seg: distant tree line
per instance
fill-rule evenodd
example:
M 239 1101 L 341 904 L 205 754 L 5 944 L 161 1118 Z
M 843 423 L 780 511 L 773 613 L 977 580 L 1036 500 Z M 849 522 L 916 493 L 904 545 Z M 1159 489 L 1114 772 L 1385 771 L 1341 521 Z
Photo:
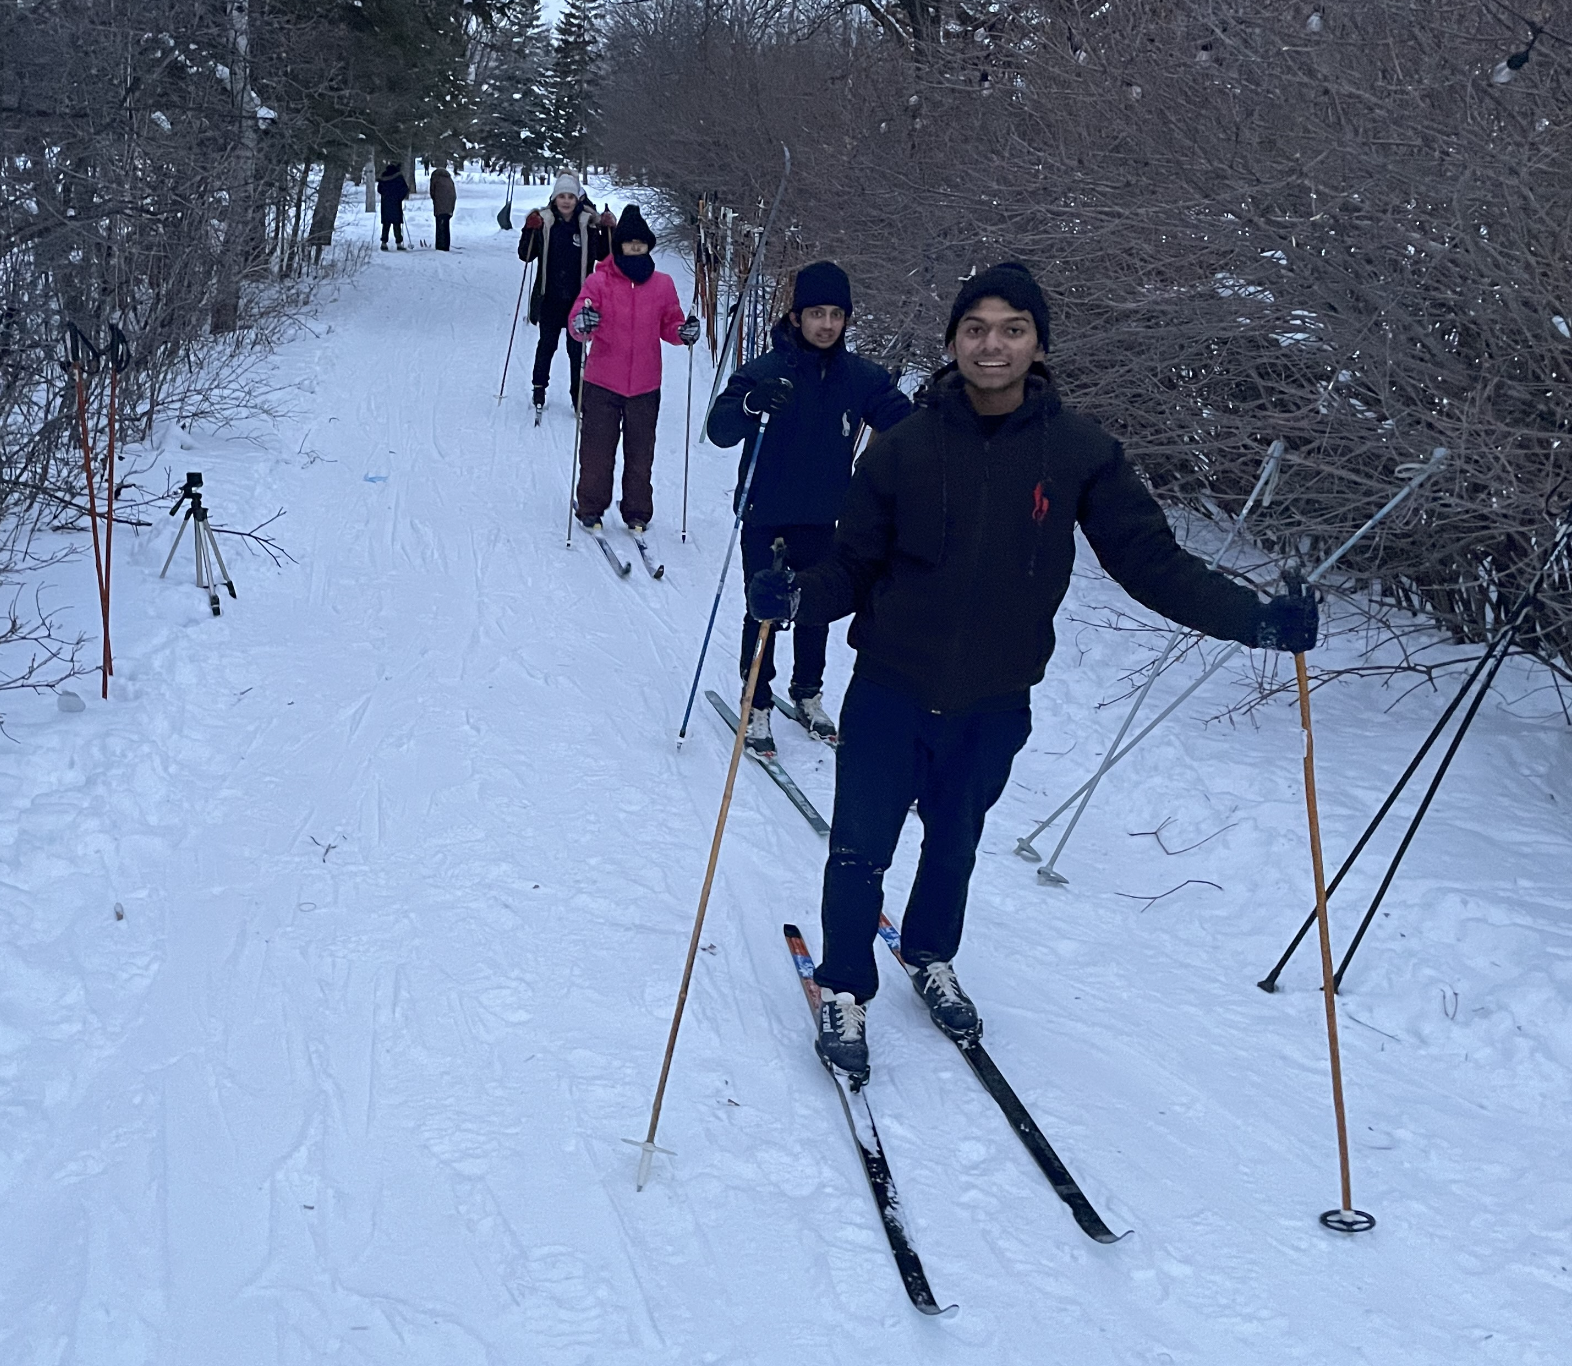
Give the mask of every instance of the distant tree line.
M 1277 498 L 1253 519 L 1258 544 L 1275 559 L 1326 553 L 1381 505 L 1409 465 L 1444 447 L 1448 462 L 1424 495 L 1349 558 L 1344 585 L 1365 600 L 1417 610 L 1463 641 L 1487 639 L 1543 561 L 1572 484 L 1572 12 L 1538 0 L 1152 0 L 966 4 L 950 0 L 624 0 L 606 22 L 600 145 L 621 174 L 664 191 L 671 220 L 685 222 L 702 194 L 749 212 L 774 189 L 786 140 L 796 165 L 773 268 L 832 254 L 857 281 L 859 346 L 899 370 L 933 367 L 957 280 L 998 258 L 1020 258 L 1038 271 L 1055 309 L 1052 366 L 1067 397 L 1120 435 L 1160 497 L 1208 515 L 1238 510 L 1272 440 L 1289 450 Z M 1555 565 L 1522 645 L 1572 679 L 1572 567 Z

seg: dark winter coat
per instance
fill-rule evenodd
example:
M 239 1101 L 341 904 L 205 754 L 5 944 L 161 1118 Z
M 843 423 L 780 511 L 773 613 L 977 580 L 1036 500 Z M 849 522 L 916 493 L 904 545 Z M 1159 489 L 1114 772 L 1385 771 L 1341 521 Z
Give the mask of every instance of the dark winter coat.
M 1018 706 L 1042 676 L 1055 647 L 1053 620 L 1069 584 L 1078 523 L 1104 568 L 1139 602 L 1173 620 L 1217 638 L 1252 642 L 1262 608 L 1255 595 L 1180 548 L 1163 513 L 1113 439 L 1092 421 L 1064 408 L 1046 376 L 1029 376 L 1026 401 L 989 436 L 972 408 L 959 375 L 952 370 L 937 379 L 912 416 L 872 443 L 859 462 L 841 511 L 834 559 L 797 576 L 802 591 L 798 620 L 823 623 L 856 612 L 848 639 L 858 652 L 856 672 L 912 695 L 932 711 L 954 712 Z
M 438 216 L 446 215 L 451 216 L 456 211 L 456 185 L 450 172 L 440 168 L 432 171 L 429 180 L 429 192 L 433 213 Z
M 826 352 L 809 346 L 787 316 L 772 331 L 773 349 L 737 370 L 714 405 L 706 429 L 710 442 L 721 448 L 743 443 L 735 498 L 740 499 L 759 419 L 743 411 L 743 398 L 755 383 L 766 378 L 788 378 L 793 386 L 791 403 L 771 420 L 760 450 L 744 518 L 760 525 L 834 524 L 851 478 L 854 448 L 863 423 L 882 433 L 910 414 L 911 405 L 884 368 L 847 350 L 841 341 Z
M 540 260 L 531 291 L 529 321 L 539 323 L 543 304 L 564 316 L 595 265 L 610 254 L 610 226 L 597 214 L 592 200 L 582 196 L 572 215 L 565 221 L 558 216 L 553 204 L 531 211 L 521 232 L 517 255 L 524 263 Z
M 400 224 L 404 223 L 403 202 L 409 197 L 410 191 L 408 184 L 400 171 L 385 171 L 377 177 L 376 187 L 380 200 L 380 220 L 382 224 Z

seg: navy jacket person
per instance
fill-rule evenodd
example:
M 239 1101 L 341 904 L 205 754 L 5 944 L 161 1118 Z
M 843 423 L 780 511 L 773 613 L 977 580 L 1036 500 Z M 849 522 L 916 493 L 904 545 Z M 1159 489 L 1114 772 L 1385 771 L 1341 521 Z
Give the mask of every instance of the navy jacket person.
M 830 850 L 824 877 L 819 1050 L 833 1065 L 856 1077 L 868 1074 L 864 1007 L 879 984 L 873 946 L 883 896 L 882 882 L 913 799 L 924 829 L 920 864 L 901 928 L 904 955 L 936 1024 L 961 1039 L 981 1028 L 951 964 L 960 946 L 968 887 L 983 824 L 1030 732 L 1029 696 L 1054 650 L 1053 619 L 1069 584 L 1077 525 L 1111 575 L 1142 604 L 1208 636 L 1299 652 L 1315 643 L 1314 599 L 1281 597 L 1268 603 L 1186 553 L 1113 437 L 1062 405 L 1043 365 L 1049 312 L 1027 269 L 1010 262 L 968 280 L 955 300 L 946 340 L 955 362 L 939 372 L 913 416 L 873 442 L 860 461 L 843 504 L 832 557 L 806 572 L 764 569 L 749 581 L 749 606 L 758 619 L 822 623 L 855 613 L 849 639 L 859 653 L 842 712 Z
M 906 417 L 912 408 L 884 368 L 847 350 L 844 333 L 852 311 L 850 281 L 833 262 L 821 261 L 800 269 L 794 283 L 791 311 L 772 330 L 773 349 L 737 370 L 715 403 L 706 428 L 710 441 L 721 448 L 742 442 L 736 498 L 740 502 L 761 413 L 771 412 L 743 515 L 742 546 L 744 579 L 772 563 L 771 547 L 778 536 L 786 541 L 788 567 L 802 571 L 819 564 L 831 553 L 836 520 L 851 477 L 854 451 L 864 425 L 882 433 Z M 794 634 L 794 669 L 789 693 L 801 722 L 819 738 L 833 739 L 837 730 L 821 699 L 829 623 L 805 620 Z M 747 744 L 758 753 L 770 754 L 775 748 L 770 726 L 775 640 L 771 636 L 762 663 Z M 741 648 L 741 675 L 746 680 L 758 633 L 758 620 L 745 612 Z

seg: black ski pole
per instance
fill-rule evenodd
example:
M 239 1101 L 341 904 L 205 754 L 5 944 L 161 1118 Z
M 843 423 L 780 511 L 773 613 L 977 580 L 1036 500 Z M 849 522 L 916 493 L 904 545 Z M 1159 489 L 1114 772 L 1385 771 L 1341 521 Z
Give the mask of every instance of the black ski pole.
M 707 625 L 678 738 L 679 747 L 683 743 L 701 678 L 703 665 L 717 615 L 724 586 L 748 499 L 761 447 L 769 421 L 769 414 L 767 410 L 760 415 L 760 422 L 738 503 L 732 531 Z
M 1500 641 L 1500 637 L 1487 648 L 1435 724 L 1401 776 L 1340 867 L 1328 886 L 1326 894 L 1330 897 L 1357 860 L 1404 790 L 1467 694 L 1491 660 Z M 1256 984 L 1267 993 L 1275 992 L 1278 978 L 1315 922 L 1316 912 L 1312 910 L 1277 963 L 1265 978 Z
M 1566 545 L 1572 529 L 1572 518 L 1562 529 L 1513 618 L 1502 634 L 1502 643 L 1492 666 L 1475 695 L 1435 773 L 1334 976 L 1334 989 L 1339 989 L 1348 967 L 1371 924 L 1465 736 L 1499 672 L 1510 655 L 1512 645 L 1526 620 L 1549 568 Z
M 1377 905 L 1403 854 L 1460 740 L 1511 647 L 1553 563 L 1566 546 L 1572 523 L 1565 524 L 1531 583 L 1508 617 L 1506 624 L 1482 654 L 1339 869 L 1326 890 L 1329 898 L 1355 863 L 1471 689 L 1488 667 L 1492 671 L 1466 716 L 1410 829 L 1377 899 Z M 1278 978 L 1314 924 L 1317 912 L 1312 911 L 1269 974 L 1256 984 L 1262 990 L 1273 994 Z M 1340 984 L 1343 971 L 1374 913 L 1372 908 L 1337 972 L 1336 981 Z
M 521 282 L 507 348 L 497 402 L 502 402 L 517 327 L 529 272 L 527 262 L 521 273 Z

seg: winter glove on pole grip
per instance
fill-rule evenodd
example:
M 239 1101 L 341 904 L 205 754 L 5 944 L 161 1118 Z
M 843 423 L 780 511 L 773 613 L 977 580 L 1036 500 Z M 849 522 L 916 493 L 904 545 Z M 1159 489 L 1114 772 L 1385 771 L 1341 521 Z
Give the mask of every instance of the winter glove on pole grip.
M 586 335 L 592 334 L 598 327 L 601 321 L 601 315 L 591 301 L 586 301 L 581 307 L 574 320 L 575 330 Z
M 774 563 L 771 569 L 761 571 L 754 575 L 747 588 L 747 600 L 750 614 L 756 621 L 777 623 L 782 630 L 794 619 L 800 603 L 801 590 L 795 587 L 795 574 L 786 567 L 786 546 L 783 539 L 777 538 L 773 545 Z
M 696 316 L 690 315 L 678 329 L 678 337 L 685 346 L 692 347 L 700 340 L 700 325 Z
M 1304 653 L 1315 647 L 1319 625 L 1319 616 L 1315 598 L 1297 567 L 1291 566 L 1284 571 L 1285 591 L 1260 607 L 1253 644 L 1254 648 L 1273 649 L 1297 655 Z
M 792 382 L 784 377 L 762 379 L 755 384 L 742 399 L 743 410 L 747 415 L 756 417 L 766 412 L 778 416 L 792 401 Z

